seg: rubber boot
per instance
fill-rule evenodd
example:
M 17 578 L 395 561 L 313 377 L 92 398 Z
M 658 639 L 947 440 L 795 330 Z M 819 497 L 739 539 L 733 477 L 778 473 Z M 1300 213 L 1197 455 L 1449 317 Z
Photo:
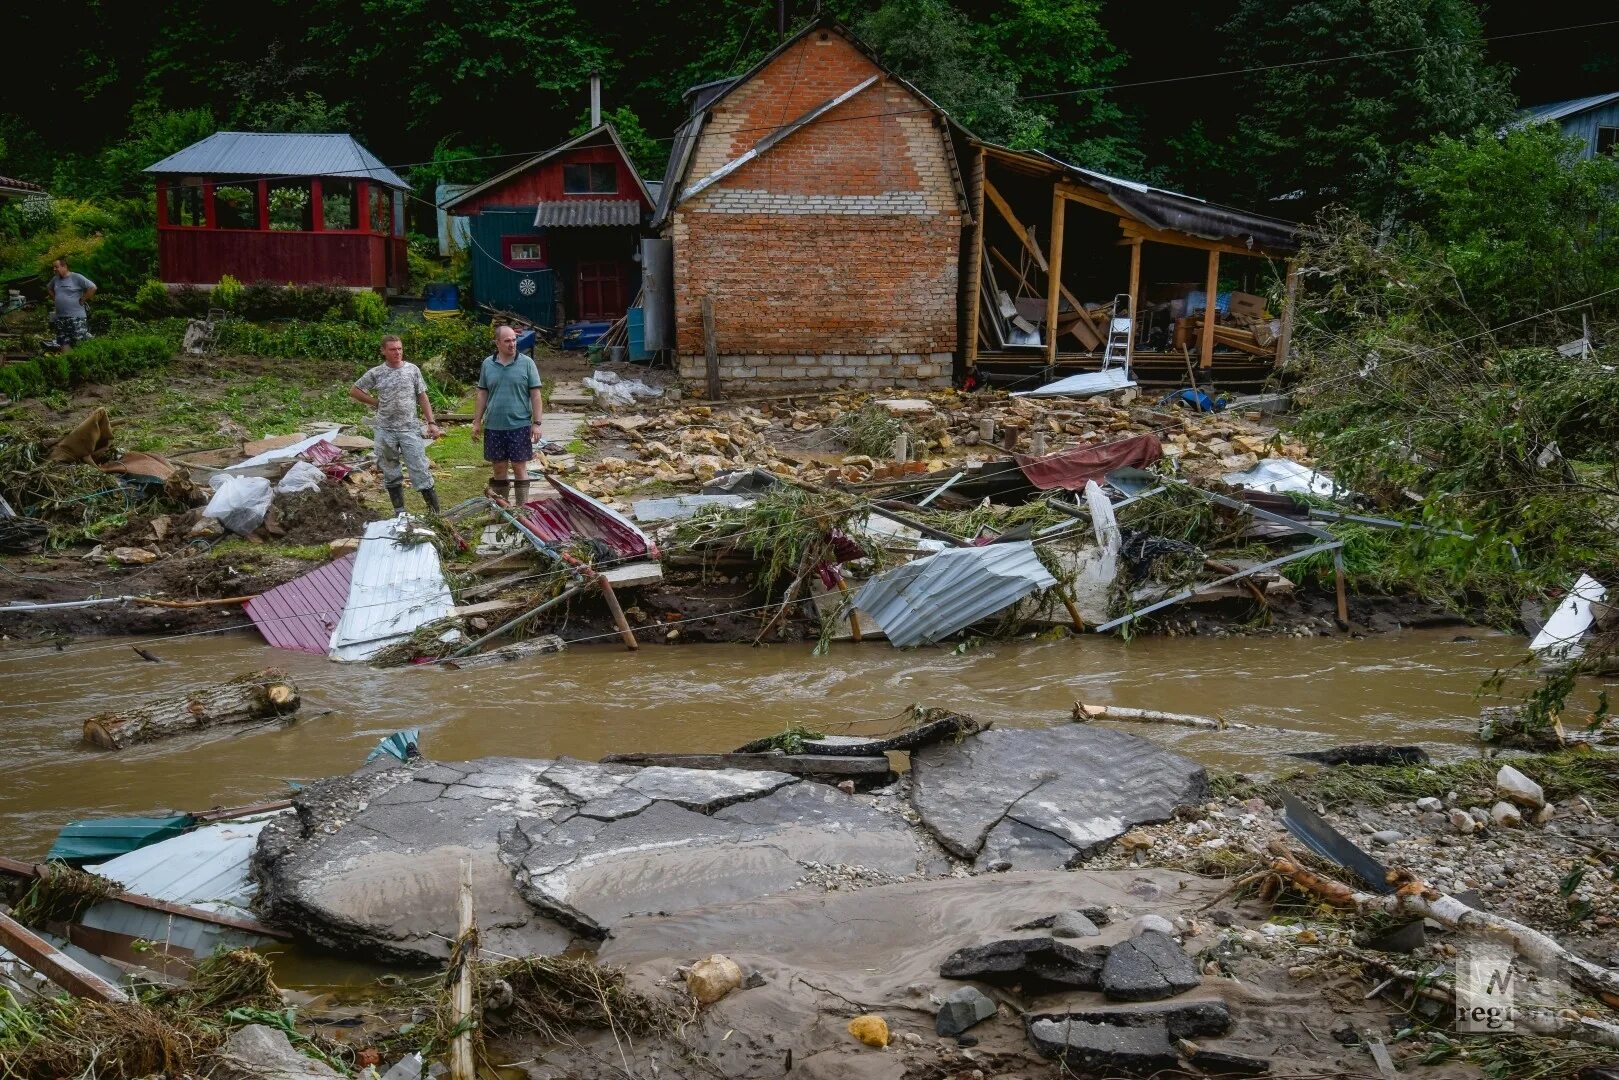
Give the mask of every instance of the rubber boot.
M 395 513 L 402 513 L 405 509 L 405 502 L 402 484 L 395 484 L 387 487 L 386 489 Z
M 510 504 L 512 499 L 512 480 L 508 478 L 496 478 L 491 479 L 488 490 L 496 498 L 501 499 Z
M 421 489 L 419 493 L 422 497 L 426 505 L 429 512 L 435 515 L 441 514 L 440 506 L 435 487 L 430 487 L 425 489 Z
M 526 504 L 529 499 L 530 482 L 527 480 L 514 481 L 516 505 L 520 506 Z

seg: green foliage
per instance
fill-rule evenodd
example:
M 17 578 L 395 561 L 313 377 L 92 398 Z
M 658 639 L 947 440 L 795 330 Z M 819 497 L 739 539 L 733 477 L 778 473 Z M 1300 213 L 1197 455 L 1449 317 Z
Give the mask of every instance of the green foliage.
M 39 396 L 52 391 L 90 383 L 107 383 L 164 365 L 170 360 L 178 344 L 173 337 L 149 334 L 118 337 L 102 337 L 81 343 L 69 353 L 45 356 L 0 367 L 0 391 L 14 399 Z
M 132 304 L 136 314 L 143 318 L 154 319 L 170 317 L 176 312 L 177 306 L 167 287 L 162 282 L 149 278 L 137 291 L 133 299 Z
M 269 321 L 283 319 L 315 321 L 325 318 L 336 309 L 338 320 L 353 318 L 355 293 L 339 287 L 318 285 L 300 286 L 260 282 L 242 287 L 235 309 L 243 318 L 256 321 Z
M 240 304 L 245 290 L 241 282 L 229 274 L 221 276 L 212 292 L 212 302 L 219 307 L 227 311 L 235 311 Z
M 388 311 L 386 303 L 381 295 L 373 291 L 366 290 L 353 294 L 351 305 L 354 321 L 365 327 L 374 329 L 379 328 L 387 321 Z
M 122 314 L 132 313 L 132 299 L 157 270 L 156 230 L 151 226 L 138 224 L 119 228 L 104 235 L 96 245 L 74 265 L 74 269 L 94 280 L 99 288 L 94 302 L 106 311 Z
M 328 359 L 349 361 L 357 365 L 370 365 L 379 362 L 379 336 L 376 329 L 353 322 L 304 322 L 278 327 L 238 320 L 229 320 L 215 327 L 215 347 L 221 354 L 300 359 Z M 421 367 L 440 356 L 450 376 L 464 383 L 475 380 L 482 360 L 490 351 L 488 328 L 455 319 L 416 323 L 400 331 L 407 358 Z
M 603 109 L 603 121 L 613 125 L 631 161 L 643 179 L 661 179 L 669 154 L 668 143 L 655 138 L 647 132 L 638 115 L 630 107 L 622 105 L 612 109 Z M 579 136 L 590 129 L 588 109 L 580 117 L 569 134 Z
M 140 199 L 148 206 L 152 198 L 152 180 L 142 171 L 148 166 L 214 133 L 219 128 L 212 113 L 204 108 L 166 110 L 150 105 L 138 109 L 132 114 L 123 137 L 111 143 L 76 175 L 64 176 L 60 169 L 53 187 L 88 196 Z

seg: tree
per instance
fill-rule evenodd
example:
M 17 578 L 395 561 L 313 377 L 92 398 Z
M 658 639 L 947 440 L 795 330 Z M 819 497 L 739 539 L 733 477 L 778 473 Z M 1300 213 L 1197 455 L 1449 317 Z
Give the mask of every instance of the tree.
M 1497 127 L 1509 117 L 1514 103 L 1508 87 L 1509 70 L 1487 60 L 1479 14 L 1472 0 L 1322 0 L 1282 6 L 1271 0 L 1244 0 L 1224 29 L 1227 63 L 1249 70 L 1228 100 L 1237 117 L 1229 153 L 1243 168 L 1229 177 L 1225 194 L 1251 205 L 1293 192 L 1345 203 L 1379 216 L 1389 211 L 1401 164 L 1411 148 L 1443 135 L 1460 136 L 1480 127 Z
M 646 131 L 636 113 L 625 105 L 603 111 L 603 120 L 613 125 L 631 161 L 643 180 L 661 180 L 669 154 L 668 144 L 652 138 Z M 581 117 L 569 134 L 573 136 L 581 135 L 590 129 L 588 109 Z

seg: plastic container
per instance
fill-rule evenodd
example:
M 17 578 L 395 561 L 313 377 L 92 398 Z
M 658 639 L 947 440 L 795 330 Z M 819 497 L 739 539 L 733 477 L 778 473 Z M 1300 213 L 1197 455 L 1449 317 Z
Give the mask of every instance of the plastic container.
M 566 349 L 584 349 L 597 342 L 612 325 L 608 322 L 574 322 L 566 325 L 563 332 L 562 347 Z
M 459 310 L 459 293 L 458 286 L 452 283 L 429 283 L 423 287 L 423 298 L 427 310 L 450 311 Z
M 626 332 L 629 359 L 636 362 L 644 362 L 650 358 L 650 354 L 645 345 L 645 312 L 643 307 L 633 307 L 627 310 Z

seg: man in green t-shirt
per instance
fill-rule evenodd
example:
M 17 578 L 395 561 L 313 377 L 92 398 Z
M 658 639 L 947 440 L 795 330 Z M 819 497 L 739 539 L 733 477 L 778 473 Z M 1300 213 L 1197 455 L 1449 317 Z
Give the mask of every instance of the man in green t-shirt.
M 475 439 L 483 436 L 483 458 L 492 464 L 493 476 L 490 493 L 495 497 L 521 505 L 528 501 L 529 489 L 528 463 L 533 459 L 534 443 L 539 437 L 542 412 L 541 379 L 532 357 L 517 352 L 515 330 L 509 326 L 499 326 L 494 332 L 495 352 L 484 360 L 478 381 L 472 434 Z M 515 486 L 508 479 L 508 470 L 515 474 Z

